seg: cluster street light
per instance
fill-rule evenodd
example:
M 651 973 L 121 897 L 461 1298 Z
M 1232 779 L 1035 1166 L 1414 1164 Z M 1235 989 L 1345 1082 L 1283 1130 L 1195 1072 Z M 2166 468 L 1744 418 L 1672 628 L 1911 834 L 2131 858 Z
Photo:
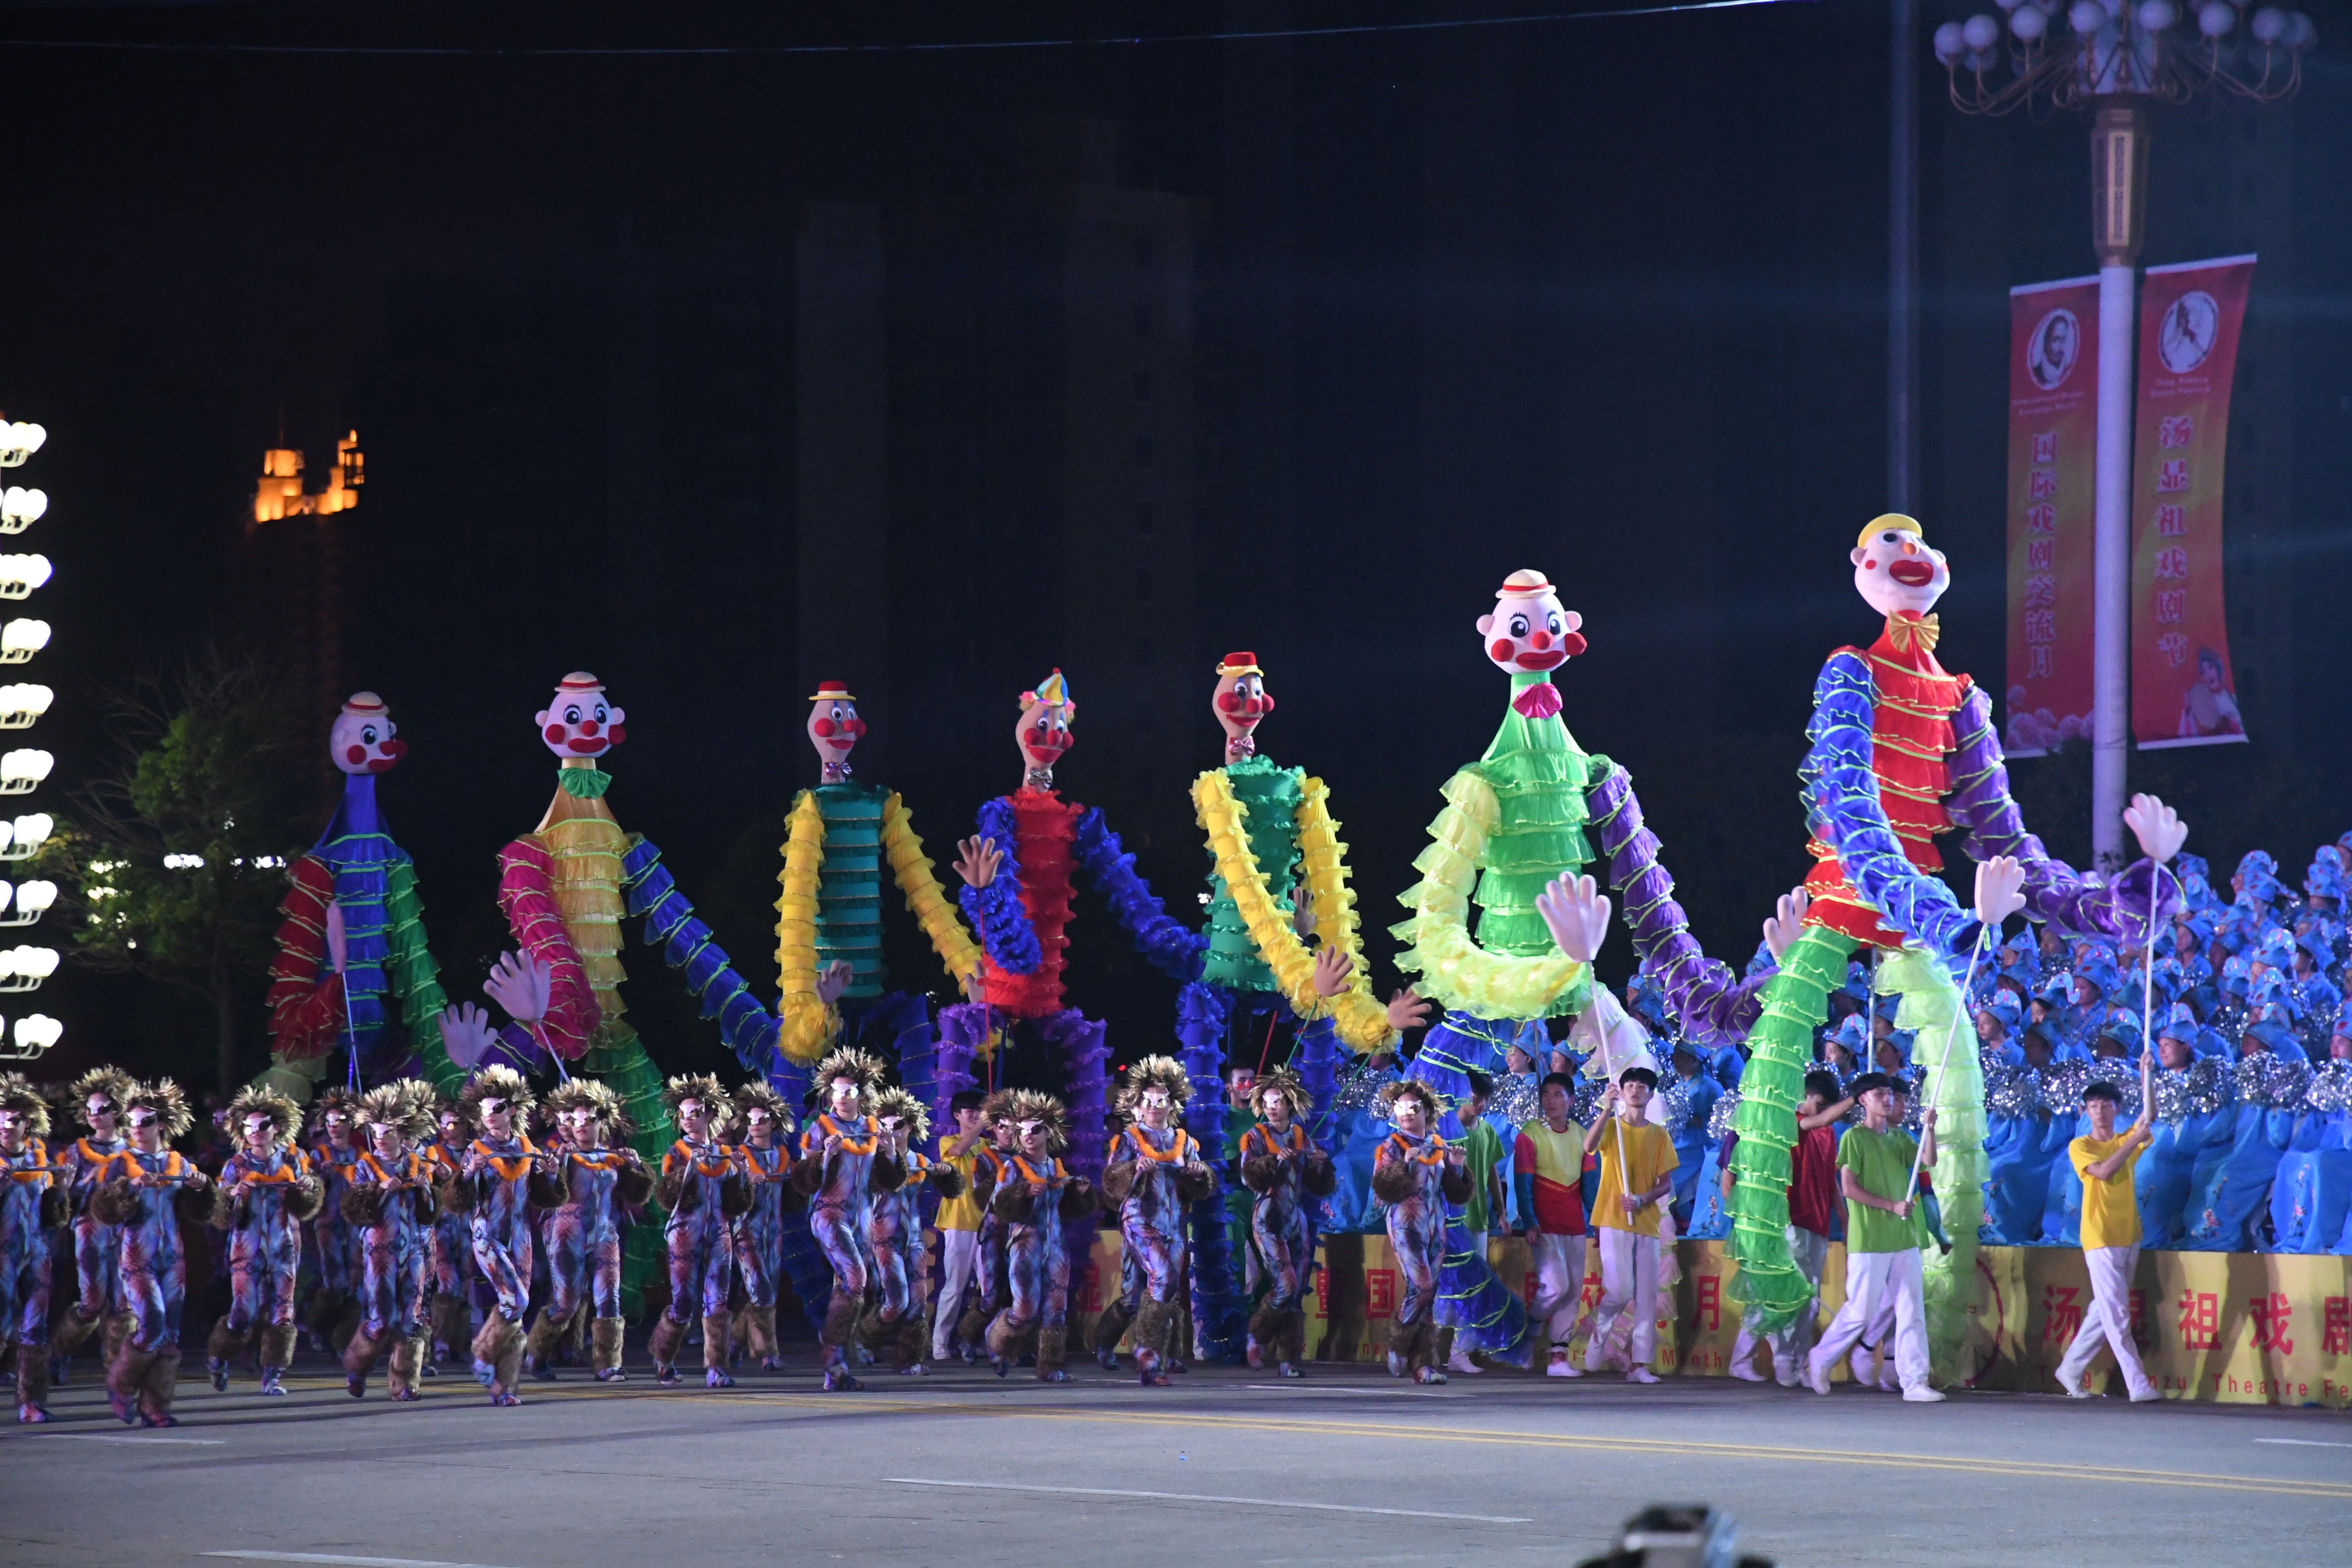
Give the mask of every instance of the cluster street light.
M 1948 71 L 1951 101 L 1964 113 L 1996 116 L 2018 110 L 2091 110 L 2094 246 L 2100 266 L 2094 572 L 2093 849 L 2097 868 L 2109 874 L 2122 868 L 2128 713 L 2131 462 L 2137 262 L 2144 237 L 2149 135 L 2146 111 L 2150 103 L 2182 104 L 2207 91 L 2266 104 L 2291 96 L 2301 86 L 2303 56 L 2317 40 L 2307 16 L 2265 5 L 2246 15 L 2248 0 L 2200 0 L 2192 5 L 2193 37 L 2175 0 L 2076 0 L 2063 8 L 2032 0 L 1998 0 L 2006 20 L 1980 13 L 1937 27 L 1932 47 Z
M 0 952 L 0 993 L 31 992 L 57 971 L 60 954 L 51 947 L 19 944 Z M 43 879 L 13 885 L 0 880 L 0 926 L 21 927 L 36 924 L 57 900 L 57 885 Z M 55 694 L 48 685 L 28 682 L 0 684 L 0 730 L 27 730 L 50 710 Z M 0 754 L 0 795 L 26 795 L 37 789 L 54 769 L 55 758 L 46 750 L 24 746 Z M 54 1046 L 63 1032 L 58 1020 L 40 1014 L 20 1016 L 0 1045 L 0 1059 L 31 1061 Z M 0 862 L 28 861 L 47 841 L 56 826 L 47 812 L 31 812 L 0 822 Z M 51 579 L 54 568 L 46 554 L 0 552 L 0 600 L 25 600 Z M 0 535 L 20 534 L 47 515 L 50 500 L 45 489 L 11 484 L 0 488 Z M 0 626 L 0 664 L 25 664 L 48 645 L 51 629 L 46 621 L 18 616 Z M 0 419 L 0 469 L 18 468 L 45 445 L 47 432 L 38 424 Z

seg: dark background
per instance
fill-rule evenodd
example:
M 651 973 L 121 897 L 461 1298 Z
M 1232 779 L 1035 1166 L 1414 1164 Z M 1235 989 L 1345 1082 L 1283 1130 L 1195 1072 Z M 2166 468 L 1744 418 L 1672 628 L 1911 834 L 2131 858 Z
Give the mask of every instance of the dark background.
M 1065 789 L 1109 809 L 1156 884 L 1189 910 L 1202 866 L 1184 785 L 1218 756 L 1205 700 L 1218 654 L 1254 648 L 1281 701 L 1263 743 L 1331 782 L 1384 990 L 1393 905 L 1446 774 L 1484 749 L 1506 697 L 1470 626 L 1510 569 L 1546 569 L 1592 644 L 1559 681 L 1580 742 L 1629 763 L 1710 949 L 1738 963 L 1769 900 L 1804 868 L 1793 779 L 1813 674 L 1830 647 L 1874 636 L 1843 554 L 1885 497 L 1886 12 L 1860 0 L 1658 17 L 1302 38 L 961 52 L 551 58 L 498 48 L 1037 38 L 1410 22 L 1534 8 L 1394 0 L 927 6 L 376 4 L 0 6 L 13 150 L 0 195 L 0 407 L 52 433 L 18 481 L 46 486 L 53 510 L 26 541 L 58 564 L 34 606 L 58 636 L 27 672 L 60 694 L 38 732 L 67 786 L 106 757 L 96 693 L 158 660 L 299 615 L 256 564 L 245 521 L 263 447 L 306 448 L 314 489 L 347 426 L 369 454 L 362 505 L 343 516 L 342 675 L 385 695 L 414 749 L 381 798 L 419 874 L 450 994 L 467 998 L 503 942 L 492 855 L 536 823 L 554 780 L 530 719 L 567 669 L 595 670 L 630 716 L 610 804 L 649 837 L 763 990 L 782 805 L 815 773 L 801 729 L 814 679 L 848 679 L 876 722 L 860 773 L 902 788 L 941 860 L 980 799 L 1016 784 L 1013 697 L 1060 665 L 1084 709 Z M 1115 186 L 1183 197 L 1192 331 L 1177 369 L 1187 503 L 1161 518 L 1149 570 L 1104 543 L 1128 519 L 1013 505 L 1013 481 L 982 476 L 953 513 L 911 506 L 908 449 L 892 444 L 888 563 L 804 520 L 803 245 L 814 203 L 870 208 L 887 240 L 893 432 L 909 395 L 918 274 L 943 267 L 980 316 L 1027 286 L 918 243 L 934 230 L 988 235 L 990 193 L 1045 187 L 1063 143 L 1109 146 Z M 2294 104 L 2158 110 L 2147 264 L 2260 251 L 2231 450 L 2232 646 L 2253 744 L 2133 762 L 2198 811 L 2190 846 L 2221 858 L 2262 843 L 2294 874 L 2349 815 L 2325 780 L 2343 777 L 2352 436 L 2352 100 L 2341 28 L 2319 10 L 2320 53 Z M 1927 5 L 1920 54 L 1922 519 L 1955 566 L 1942 658 L 2000 685 L 2007 296 L 2011 284 L 2088 273 L 2086 123 L 1967 120 L 1950 108 L 1923 35 L 1963 9 Z M 38 999 L 69 1028 L 53 1066 L 105 1056 L 206 1076 L 209 1021 L 142 982 L 65 974 Z M 1162 1039 L 1171 1000 L 1081 899 L 1072 984 L 1125 1055 Z M 632 1012 L 667 1063 L 710 1060 L 717 1047 L 646 954 L 632 949 Z M 2018 765 L 2030 821 L 2072 858 L 2088 851 L 2079 757 Z M 988 449 L 999 398 L 986 377 L 923 432 Z M 320 46 L 319 53 L 25 47 L 37 40 Z M 939 970 L 898 921 L 898 979 L 939 988 Z M 812 613 L 855 631 L 837 658 L 807 636 Z M 373 45 L 484 50 L 443 56 L 334 52 Z M 1077 458 L 1048 443 L 1024 459 L 1048 476 Z

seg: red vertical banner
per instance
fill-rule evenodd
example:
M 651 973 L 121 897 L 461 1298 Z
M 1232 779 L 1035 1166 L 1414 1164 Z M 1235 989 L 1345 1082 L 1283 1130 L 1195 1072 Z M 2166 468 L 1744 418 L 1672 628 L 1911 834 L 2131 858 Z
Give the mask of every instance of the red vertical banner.
M 2008 551 L 2008 652 L 2003 745 L 2010 756 L 2037 756 L 2068 740 L 2090 740 L 2093 700 L 2094 521 L 2097 387 L 2097 280 L 2095 277 L 2023 286 L 2011 289 Z
M 2141 300 L 2134 468 L 2132 641 L 2133 732 L 2141 749 L 2244 742 L 2227 637 L 2223 574 L 2223 484 L 2230 398 L 2254 256 L 2147 268 Z

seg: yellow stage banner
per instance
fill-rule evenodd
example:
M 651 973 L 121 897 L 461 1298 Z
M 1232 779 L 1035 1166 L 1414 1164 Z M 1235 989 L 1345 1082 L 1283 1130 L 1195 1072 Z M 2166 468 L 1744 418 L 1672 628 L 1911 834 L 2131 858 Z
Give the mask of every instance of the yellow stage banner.
M 2352 1409 L 2352 1258 L 2146 1251 L 2137 1261 L 2132 1300 L 2134 1334 L 2144 1365 L 2168 1398 Z M 1974 1387 L 2058 1393 L 2054 1373 L 2090 1302 L 2088 1277 L 2079 1250 L 2038 1247 L 1986 1247 L 1979 1250 Z M 1307 1303 L 1309 1356 L 1321 1361 L 1379 1360 L 1402 1284 L 1384 1236 L 1338 1235 L 1321 1237 L 1316 1284 Z M 1719 1241 L 1680 1241 L 1663 1266 L 1655 1372 L 1724 1376 L 1739 1327 L 1739 1310 L 1727 1288 L 1738 1266 Z M 1076 1342 L 1090 1343 L 1092 1324 L 1119 1278 L 1120 1242 L 1116 1232 L 1101 1232 L 1089 1267 L 1074 1272 L 1070 1317 Z M 1490 1266 L 1525 1301 L 1536 1289 L 1528 1247 L 1516 1237 L 1495 1237 L 1487 1246 Z M 1822 1275 L 1822 1321 L 1825 1323 L 1843 1300 L 1844 1253 L 1833 1244 Z M 1601 1298 L 1597 1247 L 1590 1248 L 1580 1315 L 1589 1315 Z M 2104 1354 L 2089 1377 L 2120 1394 L 2120 1379 Z M 1580 1323 L 1571 1347 L 1580 1359 L 1588 1323 Z M 1842 1364 L 1832 1380 L 1847 1380 Z

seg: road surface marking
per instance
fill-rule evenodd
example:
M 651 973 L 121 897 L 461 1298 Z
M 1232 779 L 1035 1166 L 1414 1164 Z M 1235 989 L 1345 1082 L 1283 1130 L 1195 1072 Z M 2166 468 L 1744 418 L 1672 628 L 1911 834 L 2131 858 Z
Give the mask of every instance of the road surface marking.
M 37 1434 L 43 1437 L 60 1440 L 78 1440 L 134 1445 L 165 1444 L 196 1446 L 222 1446 L 226 1440 L 188 1437 L 68 1433 Z
M 486 1568 L 486 1565 L 368 1556 L 252 1550 L 248 1551 L 214 1551 L 202 1553 L 205 1557 L 262 1562 L 341 1565 L 351 1568 Z
M 2315 1447 L 2331 1448 L 2352 1448 L 2352 1442 L 2337 1442 L 2305 1439 L 2275 1437 L 2254 1438 L 2255 1443 L 2276 1445 Z
M 1529 1518 L 1423 1510 L 1207 1494 L 1181 1494 L 1163 1491 L 1049 1486 L 1016 1483 L 896 1478 L 885 1478 L 892 1483 L 930 1487 L 1208 1503 L 1502 1524 L 1534 1523 Z
M 1400 1389 L 1301 1386 L 1288 1384 L 1249 1384 L 1243 1385 L 1251 1389 L 1316 1394 L 1399 1397 L 1420 1397 L 1443 1400 L 1469 1398 L 1468 1394 L 1445 1394 L 1412 1389 Z

